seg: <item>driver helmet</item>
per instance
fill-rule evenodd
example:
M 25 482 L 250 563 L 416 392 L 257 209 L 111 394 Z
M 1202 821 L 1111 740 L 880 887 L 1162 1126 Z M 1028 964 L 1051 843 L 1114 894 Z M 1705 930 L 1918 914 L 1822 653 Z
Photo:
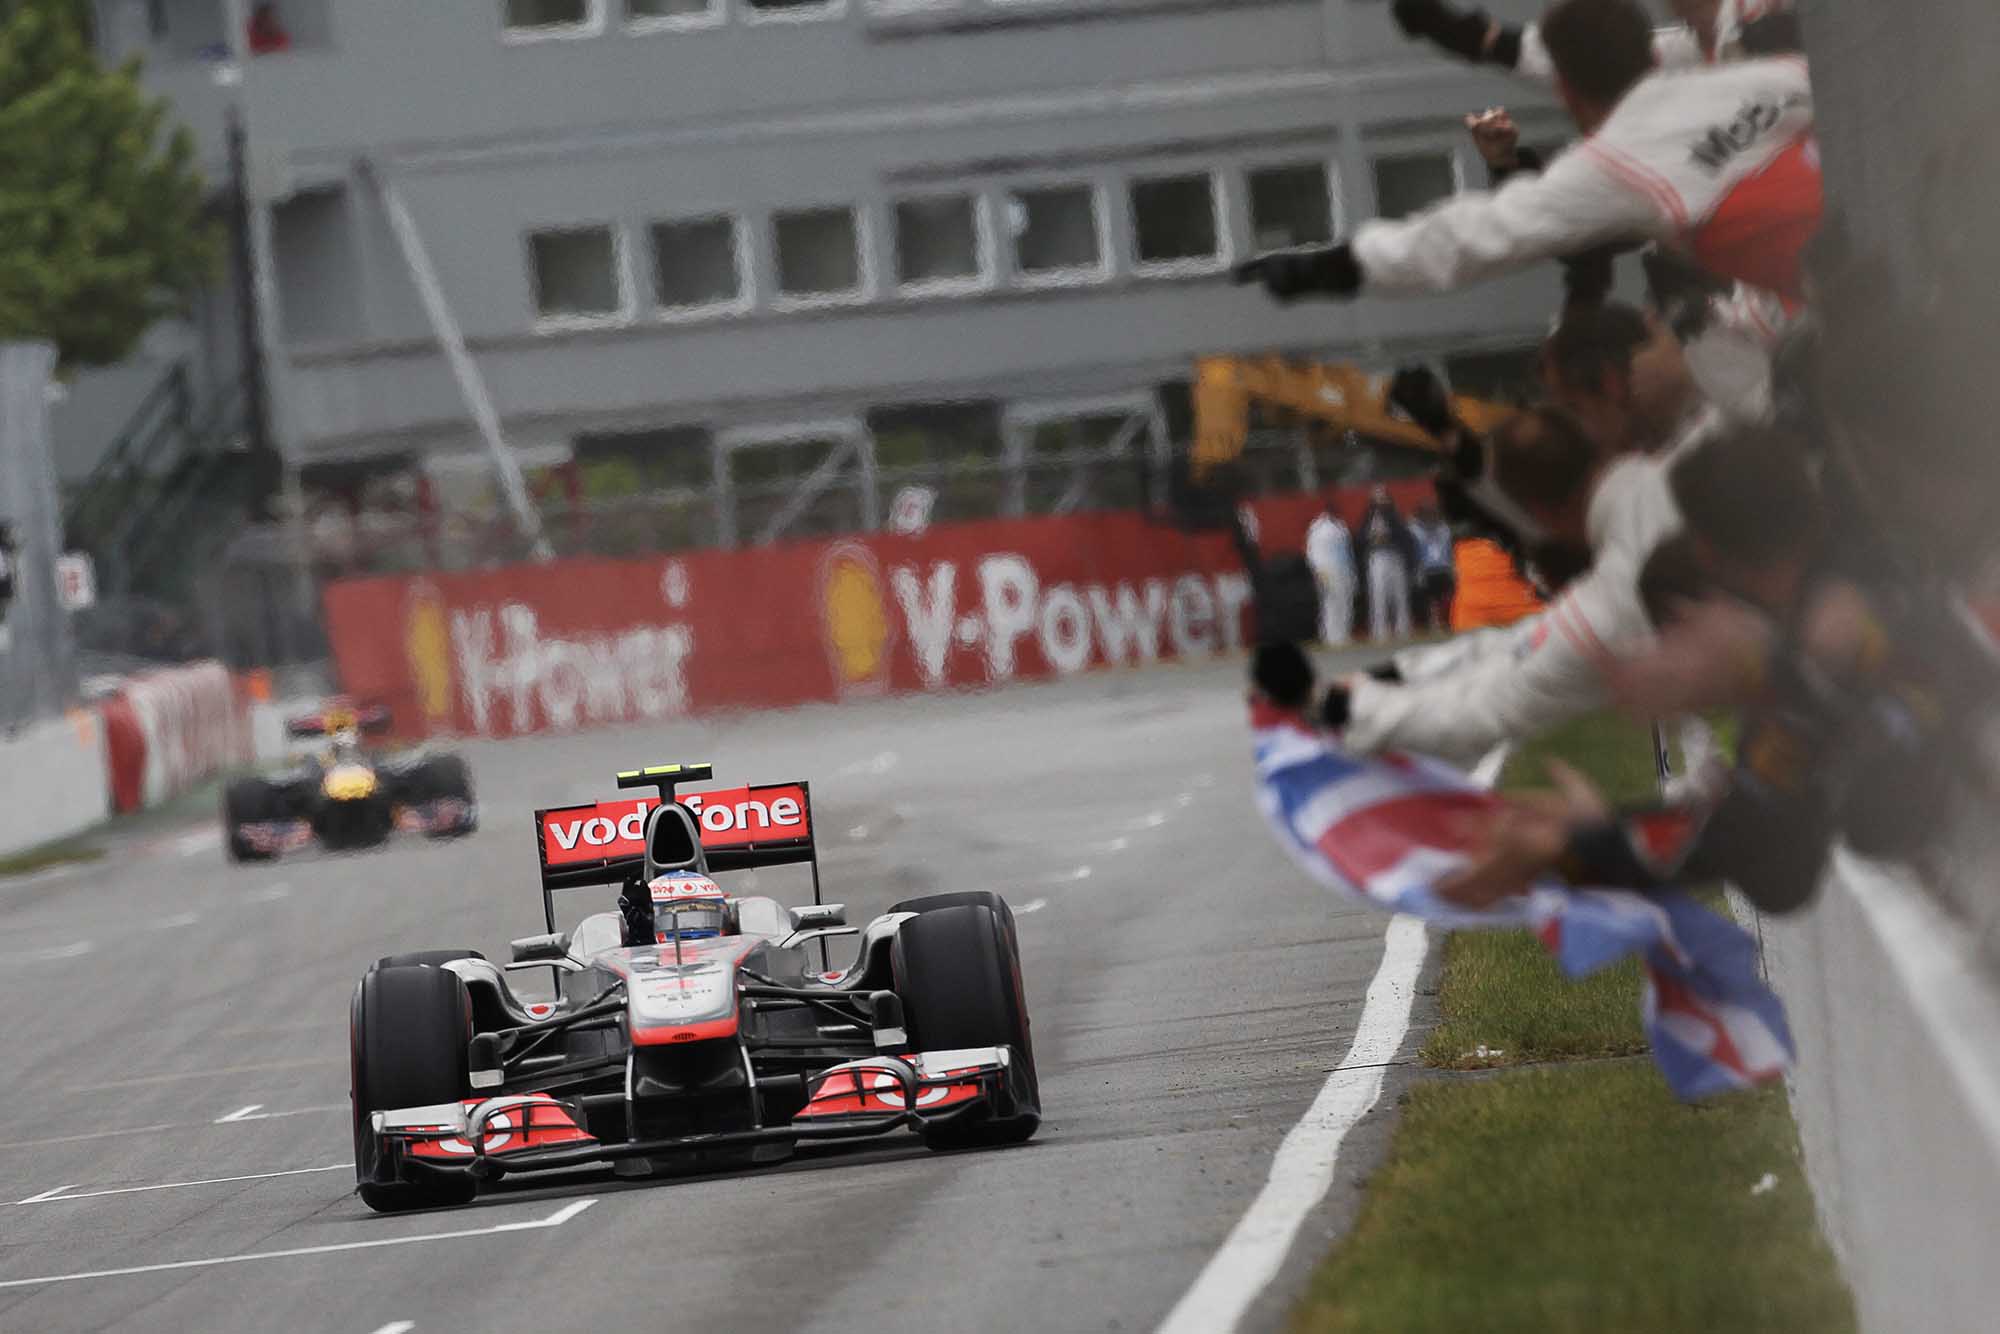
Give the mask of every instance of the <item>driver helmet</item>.
M 654 878 L 648 885 L 653 911 L 656 943 L 662 944 L 734 934 L 728 897 L 718 883 L 707 875 L 694 871 L 672 871 Z

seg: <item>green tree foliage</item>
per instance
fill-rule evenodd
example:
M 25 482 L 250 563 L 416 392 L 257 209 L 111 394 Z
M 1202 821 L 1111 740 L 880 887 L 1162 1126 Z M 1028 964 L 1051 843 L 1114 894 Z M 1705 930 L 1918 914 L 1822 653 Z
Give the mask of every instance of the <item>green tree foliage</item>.
M 204 216 L 204 192 L 192 138 L 183 126 L 168 129 L 168 104 L 144 95 L 136 59 L 113 71 L 101 67 L 91 46 L 87 0 L 0 0 L 0 338 L 42 338 L 56 343 L 64 370 L 121 361 L 154 320 L 181 310 L 214 273 L 218 248 L 215 230 Z

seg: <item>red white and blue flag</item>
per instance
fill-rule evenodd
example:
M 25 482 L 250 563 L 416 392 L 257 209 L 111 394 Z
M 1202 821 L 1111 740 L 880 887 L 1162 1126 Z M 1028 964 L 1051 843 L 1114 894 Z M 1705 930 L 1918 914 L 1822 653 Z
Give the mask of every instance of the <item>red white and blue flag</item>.
M 1439 929 L 1525 929 L 1536 933 L 1568 977 L 1579 978 L 1636 955 L 1645 967 L 1642 1019 L 1658 1064 L 1675 1095 L 1691 1101 L 1769 1081 L 1788 1070 L 1795 1051 L 1782 1005 L 1760 978 L 1755 943 L 1745 931 L 1681 893 L 1649 894 L 1548 882 L 1486 910 L 1466 910 L 1439 897 L 1435 887 L 1447 874 L 1467 864 L 1483 817 L 1501 802 L 1451 766 L 1416 756 L 1353 757 L 1298 715 L 1252 700 L 1259 802 L 1283 845 L 1315 881 L 1347 898 L 1414 916 Z

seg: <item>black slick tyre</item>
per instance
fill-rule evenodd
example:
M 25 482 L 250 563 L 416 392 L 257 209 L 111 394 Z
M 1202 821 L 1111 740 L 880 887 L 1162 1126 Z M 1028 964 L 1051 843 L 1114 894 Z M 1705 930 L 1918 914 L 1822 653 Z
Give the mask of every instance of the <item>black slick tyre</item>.
M 244 826 L 284 818 L 282 805 L 277 795 L 264 780 L 251 776 L 231 780 L 223 791 L 223 819 L 226 849 L 230 860 L 236 863 L 269 860 L 273 854 L 254 847 L 246 841 L 242 832 Z
M 449 800 L 462 803 L 469 808 L 477 809 L 469 767 L 463 757 L 455 754 L 434 755 L 424 761 L 415 777 L 413 794 L 420 801 L 429 802 Z M 469 833 L 476 827 L 476 816 L 464 824 L 436 836 L 446 837 Z
M 436 949 L 403 953 L 382 957 L 373 965 L 373 969 L 416 966 L 439 966 L 447 962 L 460 959 L 486 959 L 482 952 L 468 948 Z
M 913 1046 L 919 1051 L 1004 1046 L 1013 1048 L 1024 1096 L 1023 1105 L 1010 1113 L 968 1124 L 952 1122 L 925 1129 L 925 1144 L 936 1150 L 1015 1144 L 1032 1137 L 1039 1125 L 1039 1094 L 1018 957 L 1002 918 L 982 902 L 927 910 L 899 927 L 891 954 L 896 986 Z
M 465 987 L 456 974 L 435 966 L 376 967 L 364 975 L 354 994 L 350 1014 L 351 1087 L 356 1175 L 360 1197 L 371 1209 L 383 1213 L 468 1204 L 476 1193 L 476 1182 L 467 1174 L 438 1174 L 414 1181 L 377 1182 L 377 1146 L 368 1125 L 372 1111 L 458 1102 L 469 1094 L 468 1046 L 471 1013 Z
M 1018 932 L 1011 908 L 1002 896 L 992 891 L 959 891 L 918 897 L 897 902 L 887 910 L 892 913 L 907 912 L 921 913 L 966 906 L 983 906 L 991 910 L 1002 922 L 1011 947 L 1018 953 Z

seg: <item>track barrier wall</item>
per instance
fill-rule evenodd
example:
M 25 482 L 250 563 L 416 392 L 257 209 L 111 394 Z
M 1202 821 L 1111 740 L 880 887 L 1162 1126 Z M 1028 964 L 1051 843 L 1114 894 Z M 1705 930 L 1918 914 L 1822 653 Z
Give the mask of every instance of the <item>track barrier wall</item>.
M 356 697 L 389 704 L 400 733 L 509 736 L 734 708 L 778 707 L 897 692 L 963 689 L 1071 675 L 1092 668 L 1199 659 L 1244 648 L 1250 634 L 1251 585 L 1228 535 L 1183 533 L 1127 512 L 947 525 L 910 537 L 879 534 L 632 560 L 571 560 L 474 572 L 340 581 L 326 589 L 326 620 L 342 687 Z M 1265 552 L 1298 551 L 1320 501 L 1309 495 L 1269 498 L 1255 506 Z M 1405 509 L 1430 489 L 1417 482 L 1394 488 Z M 1357 518 L 1365 491 L 1342 498 Z
M 4 786 L 4 800 L 0 800 L 0 856 L 7 856 L 73 835 L 102 821 L 109 812 L 109 782 L 104 730 L 94 712 L 75 709 L 67 714 L 26 725 L 10 734 L 0 734 L 0 786 Z
M 1993 1251 L 2000 1225 L 2000 987 L 1965 924 L 1914 878 L 1841 854 L 1813 910 L 1795 919 L 1765 919 L 1759 924 L 1770 980 L 1785 1000 L 1802 1058 L 1791 1082 L 1791 1098 L 1822 1226 L 1854 1291 L 1863 1329 L 1883 1333 L 1918 1330 L 1968 1334 L 1993 1327 Z

